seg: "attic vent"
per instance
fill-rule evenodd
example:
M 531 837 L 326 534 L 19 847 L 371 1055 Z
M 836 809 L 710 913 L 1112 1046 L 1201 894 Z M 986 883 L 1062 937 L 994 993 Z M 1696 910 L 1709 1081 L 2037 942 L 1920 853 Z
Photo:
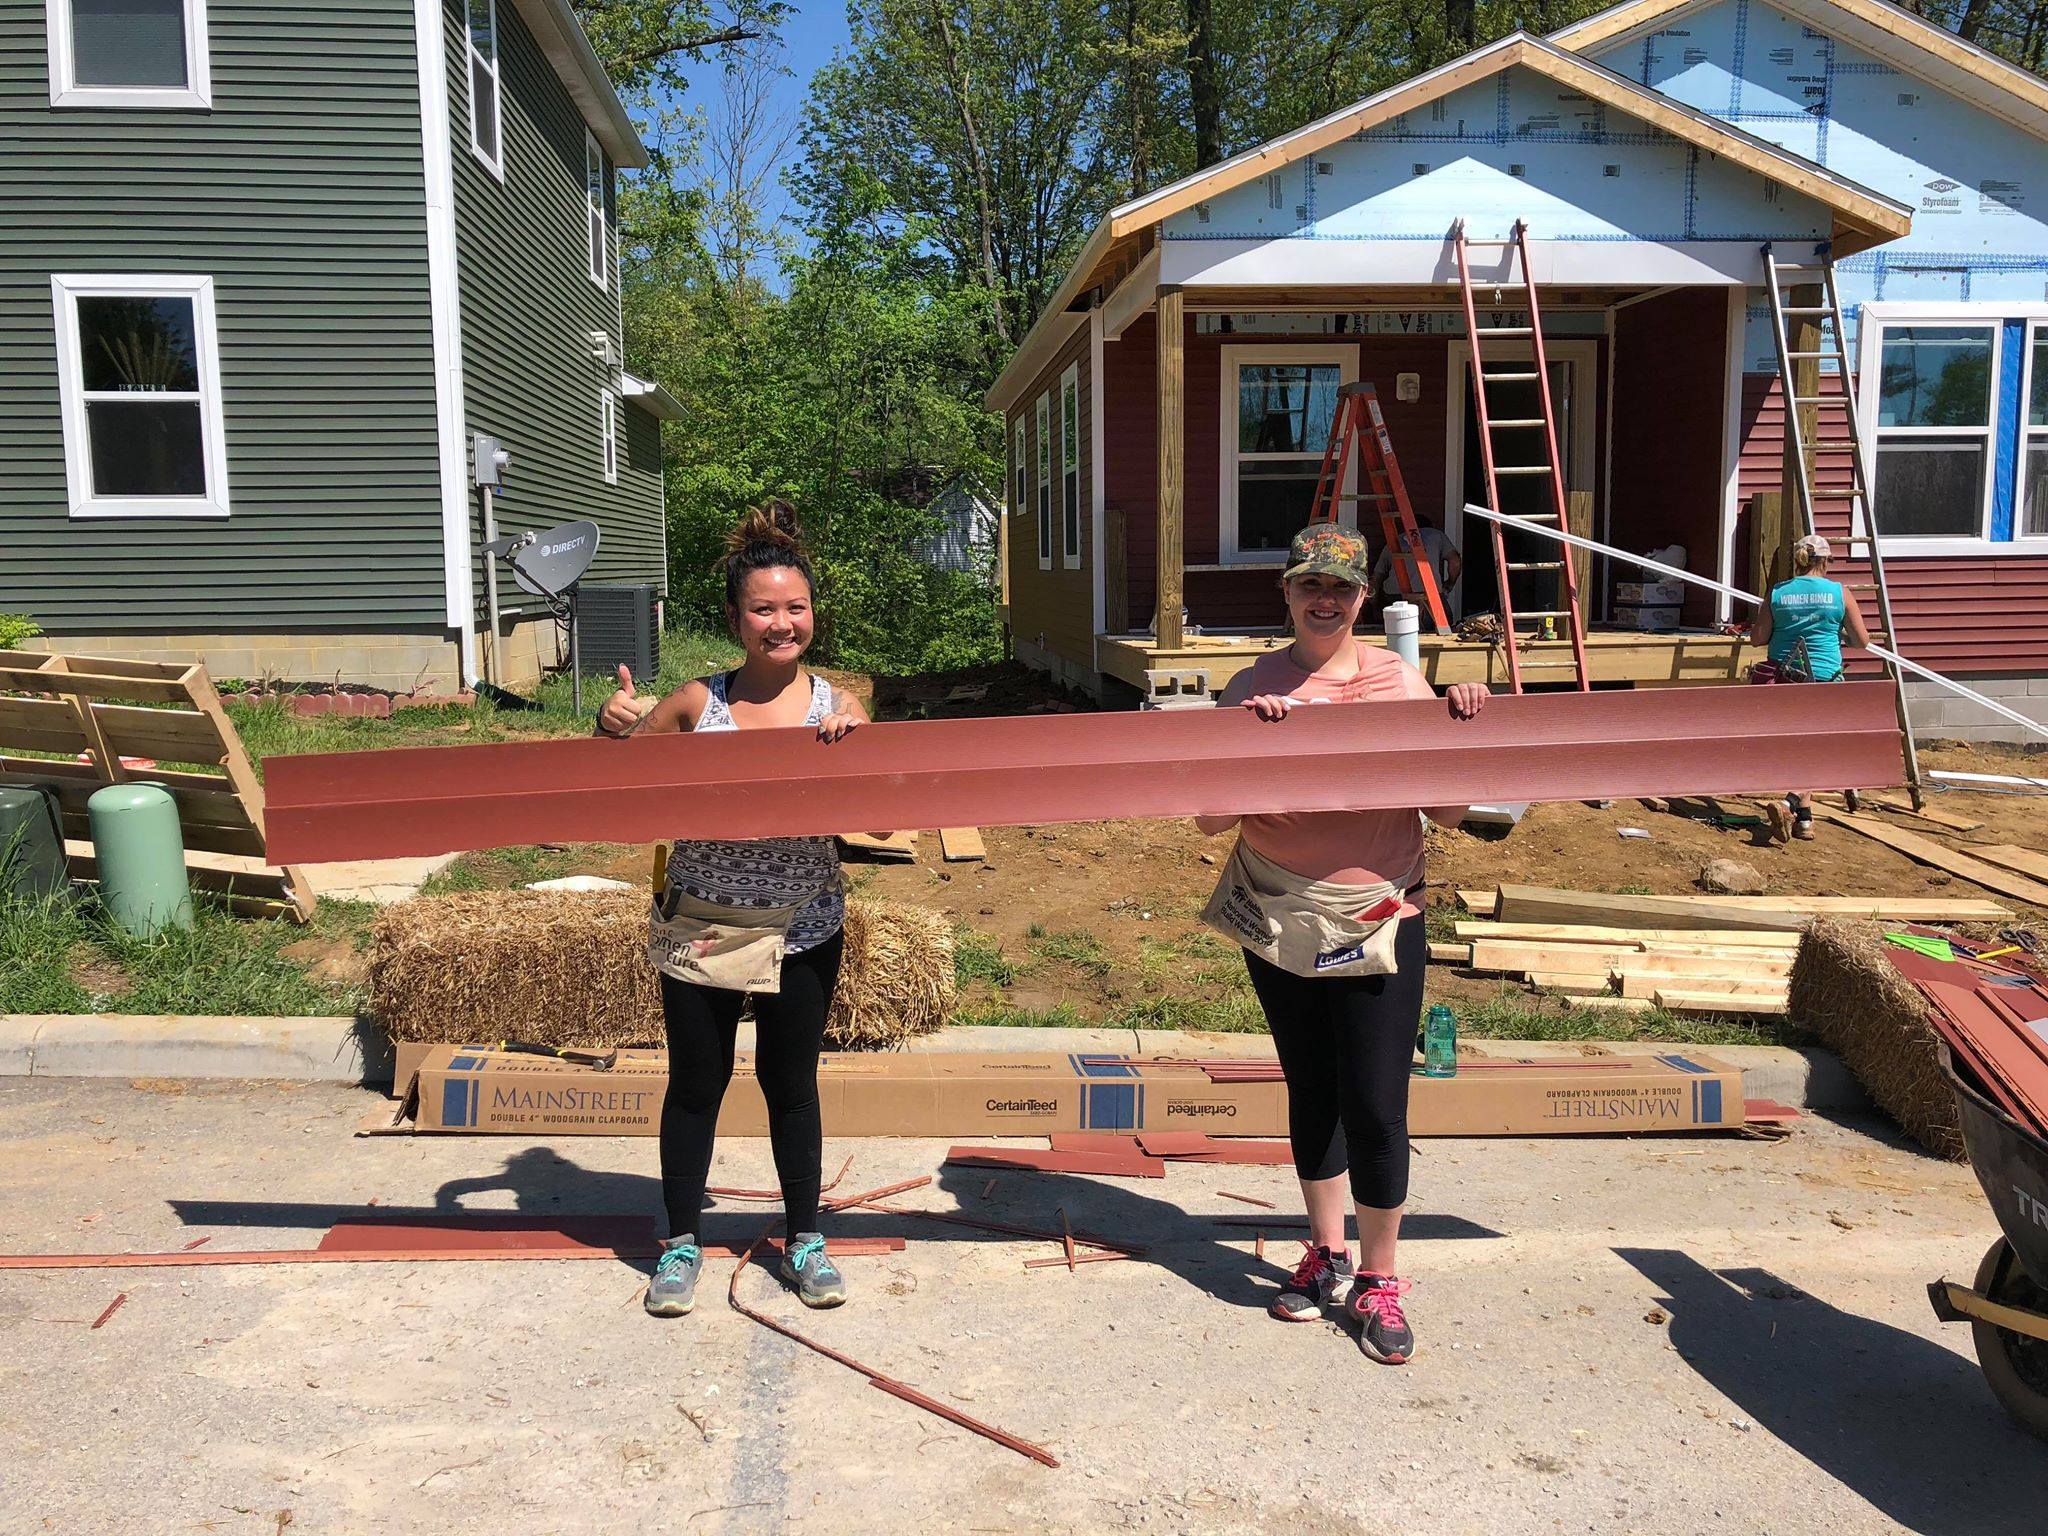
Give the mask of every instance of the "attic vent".
M 1620 174 L 1620 165 L 1611 163 L 1603 165 L 1602 175 L 1606 178 L 1618 178 Z
M 1901 107 L 1912 107 L 1917 105 L 1920 99 L 1919 95 L 1912 93 L 1898 93 L 1897 98 L 1897 105 Z
M 1206 225 L 1210 222 L 1210 205 L 1204 201 L 1195 205 L 1195 212 L 1198 223 Z
M 1440 97 L 1431 103 L 1431 121 L 1440 123 L 1446 121 L 1448 108 L 1447 100 Z
M 1333 174 L 1333 166 L 1331 162 L 1317 161 L 1315 168 L 1315 175 L 1326 176 Z
M 1294 209 L 1294 217 L 1299 221 L 1306 221 L 1308 217 L 1308 211 L 1305 205 L 1296 205 Z
M 1269 208 L 1278 209 L 1282 207 L 1284 201 L 1280 175 L 1276 173 L 1267 175 L 1265 182 Z
M 1418 177 L 1427 175 L 1430 170 L 1429 164 L 1417 162 L 1412 165 L 1411 170 L 1412 175 Z
M 1508 172 L 1511 177 L 1526 177 L 1526 166 L 1520 163 L 1511 163 L 1508 168 Z
M 1763 199 L 1767 205 L 1776 206 L 1780 204 L 1782 187 L 1774 180 L 1766 179 L 1763 186 Z

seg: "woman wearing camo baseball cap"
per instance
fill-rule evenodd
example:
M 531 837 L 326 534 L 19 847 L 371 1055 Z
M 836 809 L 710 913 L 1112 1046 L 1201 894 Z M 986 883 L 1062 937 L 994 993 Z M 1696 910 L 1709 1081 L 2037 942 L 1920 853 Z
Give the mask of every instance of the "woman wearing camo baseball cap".
M 1238 828 L 1239 839 L 1204 918 L 1239 945 L 1272 1033 L 1289 1094 L 1290 1141 L 1311 1225 L 1305 1256 L 1271 1308 L 1284 1321 L 1313 1321 L 1328 1306 L 1343 1306 L 1367 1355 L 1381 1363 L 1404 1364 L 1415 1348 L 1396 1265 L 1398 1229 L 1408 1185 L 1407 1097 L 1427 959 L 1422 912 L 1424 817 L 1455 826 L 1468 808 L 1453 807 L 1196 818 L 1205 834 Z M 1354 529 L 1318 523 L 1295 536 L 1282 583 L 1294 636 L 1291 646 L 1267 653 L 1228 685 L 1221 701 L 1282 725 L 1297 704 L 1435 699 L 1424 675 L 1388 648 L 1359 642 L 1352 633 L 1371 584 L 1365 539 Z M 1483 684 L 1455 684 L 1447 691 L 1450 712 L 1461 720 L 1479 713 L 1489 695 Z M 1345 1234 L 1347 1191 L 1358 1223 L 1361 1253 L 1354 1269 Z

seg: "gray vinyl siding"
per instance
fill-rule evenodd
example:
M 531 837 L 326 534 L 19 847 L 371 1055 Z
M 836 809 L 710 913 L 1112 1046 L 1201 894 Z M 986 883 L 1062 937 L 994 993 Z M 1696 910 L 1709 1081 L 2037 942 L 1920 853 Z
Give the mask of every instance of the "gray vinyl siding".
M 52 108 L 43 0 L 0 0 L 0 550 L 0 611 L 26 611 L 52 633 L 446 629 L 414 22 L 410 0 L 210 0 L 212 111 Z M 72 520 L 68 514 L 50 279 L 52 272 L 205 274 L 214 278 L 231 516 L 228 520 Z
M 588 333 L 603 330 L 622 348 L 612 178 L 607 177 L 607 224 L 614 232 L 609 279 L 601 290 L 588 273 L 584 121 L 510 0 L 499 0 L 497 12 L 504 182 L 500 183 L 471 151 L 466 10 L 452 1 L 444 6 L 448 40 L 467 429 L 498 437 L 512 457 L 496 514 L 501 534 L 588 517 L 601 526 L 600 551 L 586 581 L 666 583 L 656 422 L 622 401 L 618 484 L 603 481 L 600 392 L 617 384 L 617 374 L 594 356 Z M 501 604 L 510 611 L 515 593 L 501 582 Z

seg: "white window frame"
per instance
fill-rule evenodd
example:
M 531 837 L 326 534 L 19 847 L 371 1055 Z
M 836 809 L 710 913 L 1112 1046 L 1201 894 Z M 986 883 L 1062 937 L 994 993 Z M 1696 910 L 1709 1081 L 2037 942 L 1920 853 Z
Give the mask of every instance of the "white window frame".
M 586 215 L 585 242 L 589 252 L 589 278 L 600 291 L 607 291 L 611 246 L 610 229 L 606 209 L 609 173 L 603 151 L 591 133 L 586 129 L 585 211 Z M 591 185 L 594 171 L 597 185 L 593 195 Z
M 230 511 L 213 279 L 205 276 L 148 274 L 54 274 L 51 283 L 69 512 L 71 518 L 226 518 Z M 100 497 L 92 493 L 91 450 L 86 407 L 90 397 L 84 388 L 77 300 L 82 297 L 170 297 L 193 301 L 199 390 L 141 397 L 169 401 L 196 400 L 200 407 L 206 495 L 196 497 Z
M 1028 451 L 1028 425 L 1026 416 L 1020 412 L 1014 419 L 1012 425 L 1012 445 L 1011 490 L 1014 515 L 1021 517 L 1030 515 L 1032 508 Z
M 464 0 L 463 22 L 465 49 L 465 79 L 468 97 L 469 147 L 474 157 L 501 183 L 505 181 L 505 153 L 506 123 L 499 53 L 500 24 L 496 0 L 488 0 L 492 49 L 487 59 L 476 46 L 469 22 L 468 3 Z M 487 154 L 478 141 L 474 64 L 481 63 L 492 80 L 496 155 Z
M 1078 366 L 1078 362 L 1068 366 L 1060 376 L 1059 408 L 1061 537 L 1063 567 L 1076 570 L 1081 567 L 1083 545 L 1080 435 L 1082 428 L 1078 390 Z M 1067 404 L 1071 398 L 1073 404 L 1072 433 L 1068 432 Z
M 620 395 L 608 388 L 600 391 L 601 465 L 604 482 L 609 485 L 618 484 L 619 456 Z
M 2014 538 L 2010 545 L 1995 545 L 2000 549 L 2017 548 L 2021 553 L 2048 549 L 2048 533 L 2028 535 L 2023 532 L 2027 519 L 2026 495 L 2027 489 L 2026 463 L 2030 441 L 2037 437 L 2048 447 L 2048 425 L 2030 426 L 2028 419 L 2034 380 L 2033 370 L 2037 339 L 2048 340 L 2048 308 L 2041 313 L 2013 316 L 2026 321 L 2022 332 L 2024 352 L 2021 370 L 2018 415 L 2019 438 L 2015 445 Z
M 1047 391 L 1039 394 L 1035 407 L 1037 485 L 1036 490 L 1036 514 L 1038 566 L 1041 570 L 1053 569 L 1054 533 L 1056 509 L 1054 505 L 1051 450 L 1051 392 Z
M 1358 381 L 1359 349 L 1356 344 L 1265 345 L 1227 346 L 1220 347 L 1220 369 L 1219 568 L 1285 569 L 1286 551 L 1244 551 L 1239 544 L 1238 471 L 1241 462 L 1296 456 L 1238 453 L 1239 372 L 1240 367 L 1285 364 L 1337 364 L 1342 387 Z M 1357 527 L 1357 502 L 1339 503 L 1339 521 L 1346 526 Z M 1353 454 L 1341 492 L 1348 494 L 1356 491 L 1357 456 Z
M 1865 303 L 1860 310 L 1857 344 L 1859 430 L 1866 449 L 1874 496 L 1879 433 L 1877 424 L 1882 330 L 1919 324 L 1988 327 L 1992 333 L 1990 424 L 1987 428 L 1886 428 L 1885 436 L 1960 436 L 1983 430 L 1988 448 L 1978 536 L 1886 536 L 1881 543 L 1884 558 L 2034 555 L 2048 553 L 2048 536 L 2022 537 L 2026 403 L 2030 385 L 2031 345 L 2021 368 L 2019 412 L 2020 436 L 2014 454 L 2014 539 L 1999 542 L 1990 537 L 1997 478 L 1998 432 L 2001 411 L 1998 390 L 2003 368 L 2003 323 L 2012 319 L 2027 322 L 2022 334 L 2030 341 L 2035 324 L 2048 321 L 2048 304 L 1980 303 L 1916 303 L 1905 301 Z M 1862 508 L 1855 510 L 1853 529 L 1860 536 L 1870 532 Z
M 53 107 L 78 108 L 132 108 L 166 110 L 211 109 L 210 52 L 208 41 L 207 0 L 185 0 L 186 82 L 185 87 L 81 86 L 76 81 L 72 0 L 46 0 L 46 27 L 48 39 L 50 100 Z

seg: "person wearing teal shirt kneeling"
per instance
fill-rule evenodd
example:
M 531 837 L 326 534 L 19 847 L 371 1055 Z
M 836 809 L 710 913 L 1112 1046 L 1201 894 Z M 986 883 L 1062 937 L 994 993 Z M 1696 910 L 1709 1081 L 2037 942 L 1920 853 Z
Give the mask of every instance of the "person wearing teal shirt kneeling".
M 1844 678 L 1843 638 L 1858 647 L 1868 647 L 1870 637 L 1854 593 L 1826 575 L 1832 551 L 1826 539 L 1812 534 L 1797 541 L 1793 554 L 1795 577 L 1772 588 L 1765 604 L 1760 607 L 1751 628 L 1751 642 L 1767 647 L 1768 661 L 1751 670 L 1752 682 L 1834 682 Z M 1774 836 L 1780 841 L 1814 839 L 1811 798 L 1800 791 L 1767 806 Z

